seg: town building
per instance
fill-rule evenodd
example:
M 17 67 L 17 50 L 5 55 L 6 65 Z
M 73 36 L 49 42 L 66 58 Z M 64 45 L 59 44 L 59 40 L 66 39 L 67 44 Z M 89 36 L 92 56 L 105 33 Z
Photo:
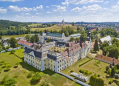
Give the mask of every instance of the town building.
M 32 46 L 33 44 L 34 43 L 30 43 L 25 40 L 19 40 L 18 43 L 19 45 L 26 46 Z
M 87 38 L 86 42 L 75 41 L 62 43 L 62 46 L 59 46 L 59 42 L 55 42 L 45 43 L 37 45 L 28 46 L 24 48 L 24 61 L 29 64 L 38 69 L 41 71 L 43 71 L 47 69 L 49 69 L 56 72 L 61 71 L 72 65 L 72 64 L 81 59 L 86 57 L 87 53 L 90 51 L 91 47 L 91 39 L 89 37 L 91 36 L 87 36 Z
M 111 45 L 111 37 L 109 36 L 105 36 L 107 37 L 102 38 L 99 40 L 100 44 L 104 43 L 104 41 L 106 41 L 110 44 L 108 45 Z

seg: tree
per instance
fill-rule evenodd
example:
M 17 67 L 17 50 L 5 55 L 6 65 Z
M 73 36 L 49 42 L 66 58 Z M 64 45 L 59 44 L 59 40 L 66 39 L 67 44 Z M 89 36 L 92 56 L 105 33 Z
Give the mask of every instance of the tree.
M 114 44 L 109 46 L 109 50 L 107 51 L 109 51 L 109 55 L 107 56 L 112 57 L 113 57 L 117 59 L 118 59 L 119 53 L 119 48 Z
M 51 40 L 50 38 L 46 38 L 48 39 L 45 41 L 49 43 Z
M 25 37 L 27 41 L 30 41 L 30 35 L 26 35 Z
M 110 68 L 107 70 L 107 74 L 111 75 L 111 69 Z
M 32 72 L 29 72 L 27 76 L 27 78 L 31 78 L 32 76 Z
M 32 43 L 36 42 L 35 41 L 34 36 L 31 36 L 30 41 Z
M 86 41 L 87 37 L 87 34 L 84 32 L 86 31 L 82 32 L 81 36 L 80 37 L 80 41 L 84 41 L 82 42 Z
M 39 40 L 39 36 L 36 34 L 35 33 L 34 37 L 36 44 Z
M 37 72 L 36 72 L 32 78 L 31 81 L 34 82 L 39 81 L 41 78 L 40 74 Z
M 69 41 L 72 42 L 70 41 L 75 41 L 75 38 L 71 37 Z
M 66 31 L 65 34 L 66 37 L 70 36 L 69 35 L 68 31 Z
M 95 33 L 91 32 L 91 39 L 93 42 L 94 38 L 94 34 Z
M 15 53 L 15 50 L 11 50 L 10 53 L 13 54 Z
M 111 76 L 114 76 L 115 74 L 115 68 L 113 67 L 111 71 Z
M 79 41 L 79 38 L 77 37 L 76 36 L 75 41 Z
M 1 41 L 2 37 L 0 34 L 0 39 Z
M 98 42 L 97 38 L 95 41 L 94 48 L 95 53 L 97 51 L 99 51 Z
M 46 80 L 42 82 L 41 85 L 42 86 L 49 86 L 48 82 Z
M 97 26 L 96 31 L 98 31 L 98 27 Z
M 109 67 L 110 66 L 106 66 L 106 73 L 108 71 Z
M 73 21 L 72 24 L 73 27 L 75 25 Z
M 9 40 L 10 45 L 12 48 L 16 48 L 17 46 L 17 39 L 16 41 L 15 37 L 11 37 Z

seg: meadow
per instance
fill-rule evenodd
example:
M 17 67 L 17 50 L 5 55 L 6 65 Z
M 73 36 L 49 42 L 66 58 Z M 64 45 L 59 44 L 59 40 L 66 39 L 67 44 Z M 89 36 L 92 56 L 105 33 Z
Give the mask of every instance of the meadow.
M 42 82 L 42 81 L 46 81 L 48 82 L 50 86 L 82 86 L 78 84 L 73 81 L 70 80 L 65 77 L 54 72 L 49 70 L 46 70 L 42 72 L 29 65 L 23 61 L 23 51 L 25 50 L 21 49 L 20 50 L 16 50 L 15 55 L 14 54 L 10 54 L 10 52 L 8 52 L 0 54 L 0 62 L 3 61 L 8 62 L 11 66 L 12 64 L 12 68 L 9 69 L 11 70 L 6 72 L 4 67 L 3 69 L 1 64 L 0 68 L 2 68 L 2 70 L 0 74 L 0 82 L 4 76 L 8 74 L 10 74 L 8 75 L 12 78 L 15 78 L 17 80 L 17 84 L 14 85 L 17 86 L 40 86 Z M 30 82 L 31 78 L 27 78 L 28 73 L 29 73 L 32 72 L 32 74 L 37 73 L 35 72 L 39 72 L 42 78 L 38 83 L 33 84 Z M 20 63 L 17 68 L 15 68 L 15 64 L 18 62 Z M 1 84 L 0 86 L 2 86 Z

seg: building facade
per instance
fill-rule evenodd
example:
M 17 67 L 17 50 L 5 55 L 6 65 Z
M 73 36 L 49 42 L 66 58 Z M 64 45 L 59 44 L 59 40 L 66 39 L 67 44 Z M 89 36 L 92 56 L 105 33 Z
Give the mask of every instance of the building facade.
M 61 71 L 65 69 L 70 66 L 77 61 L 83 58 L 85 58 L 91 47 L 90 42 L 92 40 L 89 40 L 85 42 L 75 41 L 69 42 L 64 44 L 63 42 L 63 47 L 60 47 L 56 46 L 58 42 L 53 42 L 47 43 L 36 45 L 35 44 L 31 46 L 28 46 L 24 48 L 24 61 L 30 65 L 31 65 L 36 68 L 40 70 L 41 71 L 45 71 L 43 70 L 49 69 L 56 72 Z

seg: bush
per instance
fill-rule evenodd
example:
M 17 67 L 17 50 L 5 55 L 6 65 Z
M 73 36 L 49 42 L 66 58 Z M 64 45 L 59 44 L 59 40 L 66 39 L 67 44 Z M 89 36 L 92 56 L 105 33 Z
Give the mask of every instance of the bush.
M 72 69 L 70 72 L 74 72 Z
M 119 80 L 116 84 L 119 86 Z
M 41 84 L 41 86 L 49 86 L 49 85 L 47 81 L 43 81 Z
M 97 76 L 100 77 L 100 75 Z
M 40 80 L 41 78 L 40 74 L 37 72 L 36 72 L 33 77 L 32 76 L 31 82 L 36 82 Z
M 15 50 L 11 50 L 10 53 L 13 54 L 15 53 Z
M 85 70 L 84 69 L 80 69 L 79 72 L 84 73 L 85 73 Z
M 27 78 L 31 78 L 32 77 L 32 73 L 30 73 L 32 72 L 28 73 Z
M 22 49 L 24 49 L 23 45 L 21 48 Z
M 113 82 L 113 80 L 111 80 L 110 79 L 109 84 L 112 84 Z

